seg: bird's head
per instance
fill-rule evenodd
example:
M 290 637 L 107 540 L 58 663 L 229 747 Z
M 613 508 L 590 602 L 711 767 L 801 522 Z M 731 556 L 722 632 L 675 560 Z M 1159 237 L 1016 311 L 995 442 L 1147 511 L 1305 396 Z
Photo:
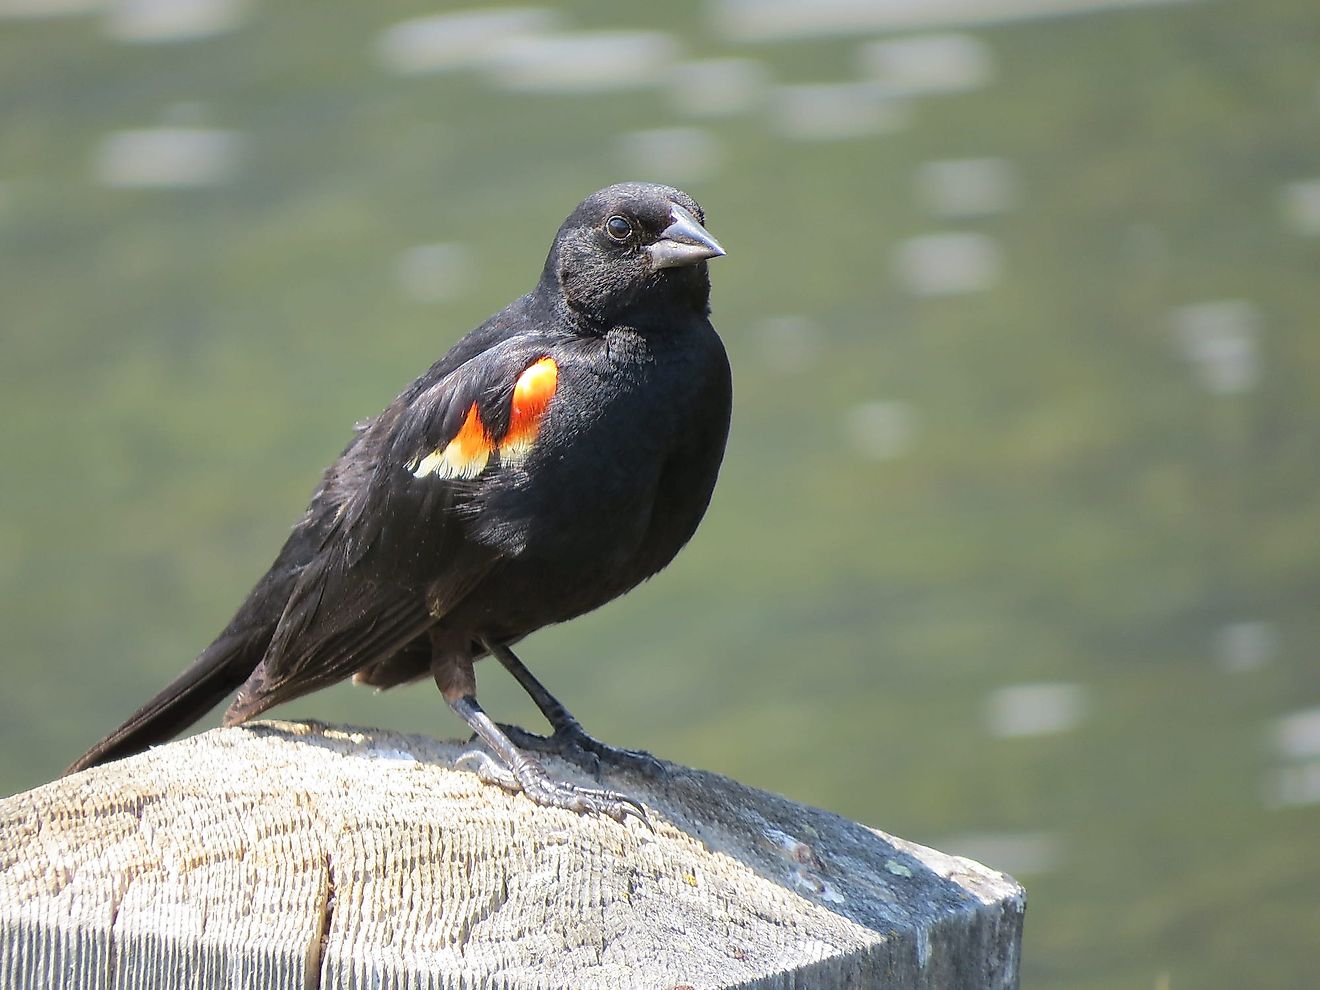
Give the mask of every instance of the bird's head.
M 641 313 L 640 305 L 656 316 L 684 310 L 706 313 L 709 307 L 709 281 L 706 260 L 727 253 L 704 228 L 704 215 L 699 205 L 686 193 L 668 186 L 636 182 L 616 184 L 592 194 L 574 210 L 559 229 L 547 260 L 542 283 L 558 290 L 570 307 L 595 322 L 610 323 Z

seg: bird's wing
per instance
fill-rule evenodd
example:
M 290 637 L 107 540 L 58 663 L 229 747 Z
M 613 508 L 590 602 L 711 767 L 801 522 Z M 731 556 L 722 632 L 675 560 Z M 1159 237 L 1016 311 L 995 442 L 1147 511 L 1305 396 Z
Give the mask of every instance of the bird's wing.
M 227 725 L 243 721 L 272 706 L 345 678 L 402 650 L 471 590 L 500 558 L 500 549 L 468 539 L 469 522 L 480 510 L 481 489 L 520 467 L 536 442 L 542 419 L 558 387 L 558 365 L 544 342 L 513 338 L 482 352 L 445 374 L 423 376 L 362 431 L 326 475 L 308 513 L 331 516 L 320 548 L 300 574 L 265 656 L 225 715 Z

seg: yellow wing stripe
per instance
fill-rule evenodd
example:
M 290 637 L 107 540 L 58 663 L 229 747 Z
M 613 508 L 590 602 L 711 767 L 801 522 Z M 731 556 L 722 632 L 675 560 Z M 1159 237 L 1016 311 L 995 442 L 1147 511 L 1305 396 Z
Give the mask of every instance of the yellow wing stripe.
M 486 467 L 493 445 L 479 414 L 477 403 L 473 402 L 457 435 L 442 449 L 436 450 L 409 466 L 415 477 L 421 478 L 431 475 L 443 478 L 474 479 Z
M 432 476 L 449 479 L 473 479 L 486 468 L 492 453 L 498 450 L 502 463 L 517 464 L 525 458 L 538 437 L 544 415 L 557 389 L 559 365 L 548 356 L 536 361 L 522 372 L 515 383 L 511 405 L 508 429 L 498 442 L 491 436 L 481 418 L 477 403 L 472 404 L 459 431 L 446 446 L 408 463 L 408 470 L 417 478 Z

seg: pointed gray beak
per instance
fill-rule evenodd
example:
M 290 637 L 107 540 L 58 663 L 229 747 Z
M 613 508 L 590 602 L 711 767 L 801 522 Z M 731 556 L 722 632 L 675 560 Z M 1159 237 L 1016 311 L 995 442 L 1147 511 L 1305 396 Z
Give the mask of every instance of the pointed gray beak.
M 689 210 L 674 203 L 671 208 L 671 223 L 663 232 L 660 239 L 645 249 L 651 258 L 653 270 L 691 265 L 704 260 L 725 255 L 725 251 Z

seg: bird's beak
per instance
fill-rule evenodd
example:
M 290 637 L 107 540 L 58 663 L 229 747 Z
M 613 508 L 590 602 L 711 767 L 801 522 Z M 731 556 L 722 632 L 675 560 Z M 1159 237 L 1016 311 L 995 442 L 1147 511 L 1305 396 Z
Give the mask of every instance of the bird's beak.
M 671 208 L 671 223 L 662 233 L 660 239 L 645 249 L 650 256 L 653 270 L 691 265 L 710 258 L 724 256 L 726 252 L 689 210 L 674 203 Z

